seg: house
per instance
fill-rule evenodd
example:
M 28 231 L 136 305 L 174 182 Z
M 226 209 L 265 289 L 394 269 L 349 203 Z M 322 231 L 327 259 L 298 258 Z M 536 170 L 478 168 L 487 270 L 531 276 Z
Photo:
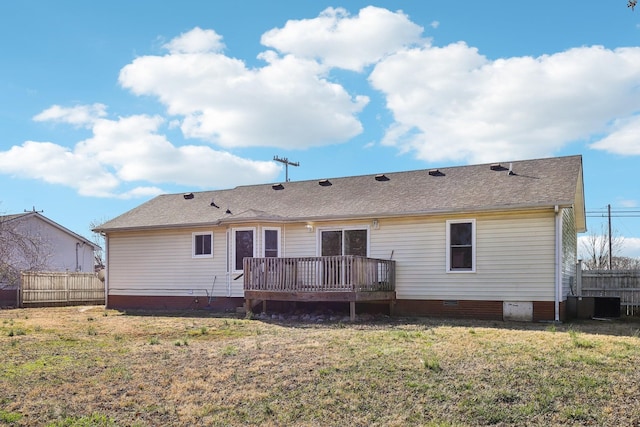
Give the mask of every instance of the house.
M 372 301 L 388 303 L 395 314 L 477 318 L 487 319 L 562 320 L 568 295 L 573 292 L 577 251 L 577 233 L 586 231 L 585 210 L 581 156 L 562 157 L 273 184 L 244 186 L 223 190 L 161 195 L 96 228 L 106 236 L 108 306 L 114 308 L 231 308 L 245 304 L 252 310 L 259 301 L 349 301 L 353 315 L 356 304 Z
M 25 213 L 0 216 L 0 305 L 16 305 L 19 280 L 20 271 L 87 272 L 94 272 L 94 251 L 98 248 L 95 244 L 55 222 L 36 211 L 30 211 Z

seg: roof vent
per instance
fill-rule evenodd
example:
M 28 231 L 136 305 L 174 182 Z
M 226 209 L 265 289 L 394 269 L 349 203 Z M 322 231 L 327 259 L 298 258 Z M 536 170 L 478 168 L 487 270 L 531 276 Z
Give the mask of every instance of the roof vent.
M 493 171 L 503 171 L 507 170 L 507 168 L 503 166 L 499 163 L 495 163 L 490 165 L 490 169 Z
M 284 189 L 284 188 L 283 184 L 279 183 L 277 184 L 273 184 L 272 187 L 273 190 L 280 190 Z
M 382 182 L 391 180 L 387 176 L 383 174 L 378 174 L 380 175 L 376 175 L 375 178 L 376 181 L 380 181 Z
M 227 214 L 231 214 L 232 213 L 230 209 L 228 207 L 225 212 Z
M 214 200 L 212 199 L 210 203 L 210 206 L 217 208 L 219 208 L 219 206 L 215 204 Z
M 328 179 L 323 179 L 318 182 L 319 185 L 324 187 L 329 186 L 333 185 L 332 184 Z
M 431 176 L 445 176 L 445 174 L 438 169 L 432 169 L 428 171 L 428 174 Z
M 192 193 L 186 193 L 182 195 L 185 200 L 189 200 L 194 198 L 194 194 Z

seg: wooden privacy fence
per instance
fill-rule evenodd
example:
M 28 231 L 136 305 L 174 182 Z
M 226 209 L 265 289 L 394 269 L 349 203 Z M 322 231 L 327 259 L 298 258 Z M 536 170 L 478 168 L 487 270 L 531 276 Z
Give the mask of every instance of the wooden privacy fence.
M 640 270 L 590 270 L 582 271 L 578 266 L 577 273 L 578 295 L 584 296 L 603 297 L 620 297 L 621 307 L 628 315 L 640 314 Z
M 50 306 L 92 304 L 100 305 L 105 303 L 105 286 L 96 273 L 58 272 L 23 272 L 19 296 L 19 303 L 20 307 L 33 306 Z

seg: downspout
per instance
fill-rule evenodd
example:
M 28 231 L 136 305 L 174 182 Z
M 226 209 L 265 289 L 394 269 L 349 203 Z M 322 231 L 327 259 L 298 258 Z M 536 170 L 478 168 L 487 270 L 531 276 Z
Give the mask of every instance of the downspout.
M 226 232 L 226 270 L 227 292 L 227 297 L 231 298 L 231 270 L 232 272 L 231 263 L 231 232 L 227 227 Z
M 554 320 L 559 323 L 560 319 L 560 302 L 562 291 L 561 270 L 562 266 L 561 259 L 562 255 L 561 251 L 562 233 L 562 218 L 560 214 L 560 210 L 558 205 L 555 205 L 554 209 L 555 213 L 555 293 L 554 310 L 555 314 Z
M 87 242 L 81 242 L 83 243 L 76 242 L 75 249 L 76 260 L 76 264 L 75 271 L 78 272 L 82 271 L 82 267 L 79 263 L 79 249 L 84 247 L 86 243 Z M 84 263 L 84 252 L 83 250 L 82 259 Z
M 105 260 L 104 264 L 105 272 L 104 276 L 105 298 L 105 308 L 109 307 L 108 301 L 109 295 L 109 256 L 110 252 L 109 247 L 109 234 L 103 234 L 105 242 Z

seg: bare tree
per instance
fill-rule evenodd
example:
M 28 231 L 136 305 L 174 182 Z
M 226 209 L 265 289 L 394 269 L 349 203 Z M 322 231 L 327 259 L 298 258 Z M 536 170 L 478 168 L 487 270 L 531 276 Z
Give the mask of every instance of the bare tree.
M 19 216 L 0 216 L 0 289 L 7 287 L 12 287 L 19 284 L 21 271 L 36 271 L 46 269 L 51 252 L 49 244 L 43 236 L 23 226 L 24 224 Z
M 105 245 L 106 243 L 104 235 L 98 232 L 93 231 L 92 238 L 92 242 L 96 245 L 96 249 L 94 252 L 94 260 L 96 269 L 102 269 L 105 267 L 104 252 Z M 94 230 L 107 221 L 106 217 L 101 219 L 90 221 L 90 229 Z
M 612 261 L 614 269 L 623 270 L 640 270 L 640 258 L 622 257 L 615 257 Z
M 623 237 L 618 236 L 612 231 L 610 239 L 608 231 L 603 225 L 599 234 L 592 232 L 588 235 L 586 239 L 581 242 L 581 254 L 583 262 L 583 268 L 591 270 L 616 268 L 614 260 L 620 257 L 616 256 L 620 251 L 624 241 Z M 610 266 L 609 246 L 611 246 L 611 264 Z M 611 245 L 608 243 L 611 238 Z

